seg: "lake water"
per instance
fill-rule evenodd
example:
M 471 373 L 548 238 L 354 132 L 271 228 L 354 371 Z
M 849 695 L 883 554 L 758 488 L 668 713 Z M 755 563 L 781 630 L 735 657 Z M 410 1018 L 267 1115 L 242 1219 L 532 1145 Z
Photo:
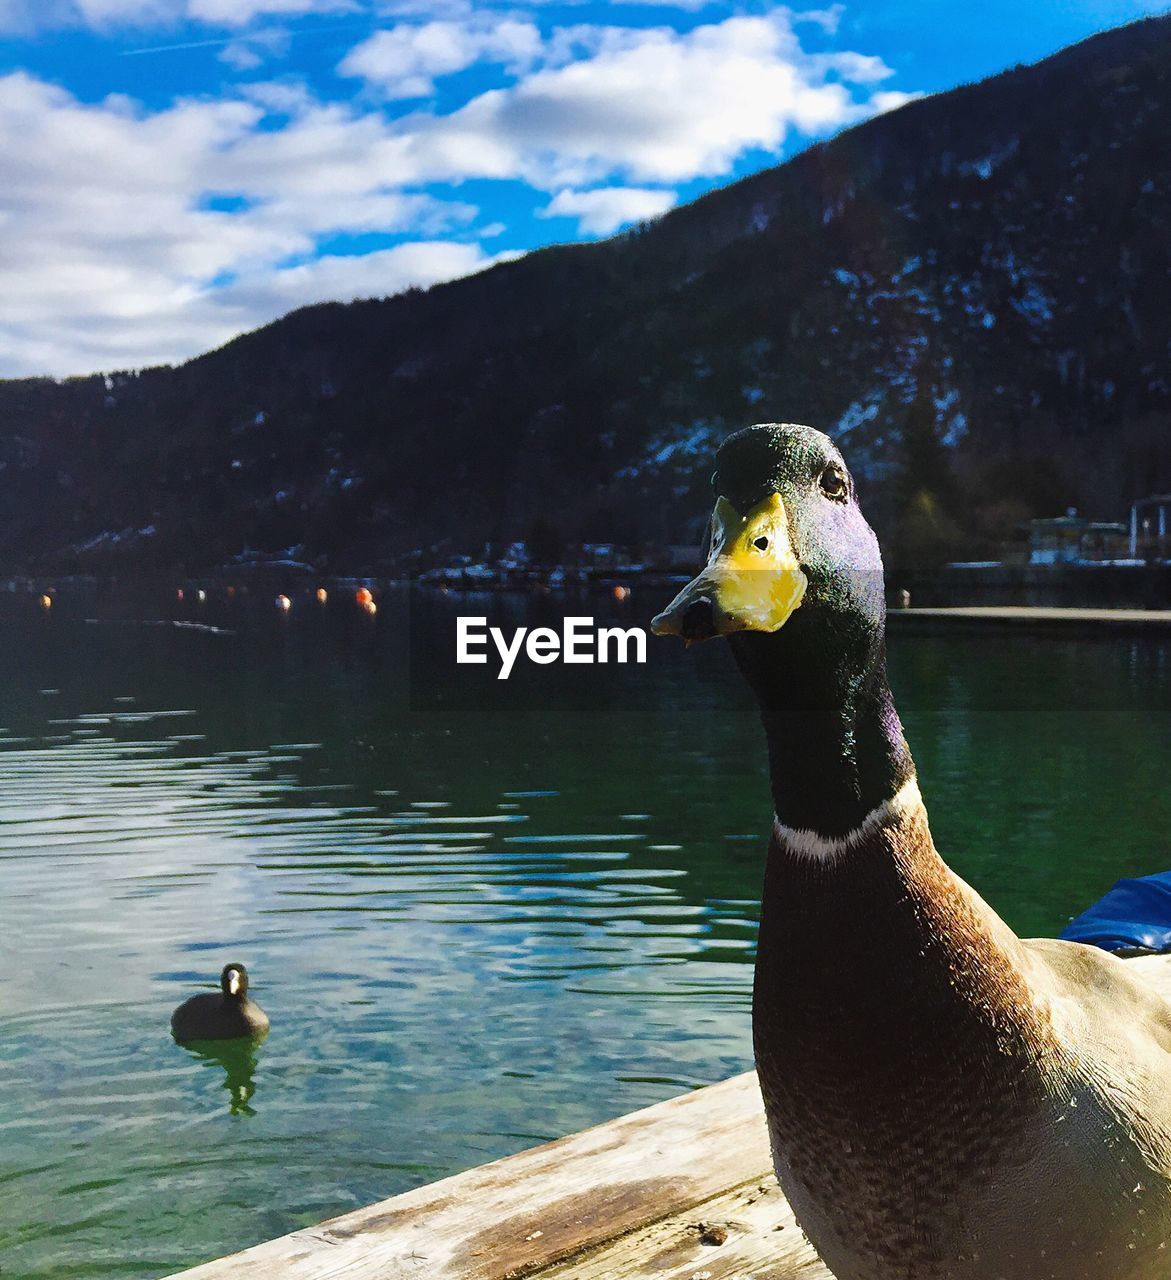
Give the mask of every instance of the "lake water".
M 339 593 L 325 608 L 300 595 L 282 618 L 266 593 L 198 606 L 62 593 L 47 615 L 25 596 L 0 598 L 0 1270 L 15 1277 L 156 1277 L 748 1068 L 751 970 L 769 803 L 755 709 L 724 648 L 652 641 L 647 666 L 521 668 L 505 685 L 487 668 L 453 668 L 455 613 L 483 613 L 500 626 L 556 622 L 566 611 L 644 626 L 662 597 L 637 591 L 629 602 L 391 593 L 370 618 Z M 941 849 L 1021 932 L 1051 934 L 1119 877 L 1171 867 L 1171 649 L 1162 641 L 942 635 L 893 638 L 891 672 Z M 201 1058 L 170 1041 L 169 1012 L 232 960 L 245 962 L 274 1030 L 253 1054 Z M 207 622 L 226 633 L 169 625 L 170 620 Z

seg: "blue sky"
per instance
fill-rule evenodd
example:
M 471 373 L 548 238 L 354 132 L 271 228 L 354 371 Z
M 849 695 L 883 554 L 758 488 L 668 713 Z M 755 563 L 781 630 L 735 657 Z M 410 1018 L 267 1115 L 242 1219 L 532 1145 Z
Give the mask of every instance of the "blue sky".
M 814 8 L 704 0 L 489 4 L 468 0 L 0 0 L 0 376 L 63 375 L 183 360 L 308 302 L 382 295 L 458 276 L 544 243 L 602 237 L 797 152 L 810 142 L 907 100 L 1038 58 L 1105 27 L 1171 8 L 1171 0 L 987 0 L 977 5 L 918 0 L 855 0 Z

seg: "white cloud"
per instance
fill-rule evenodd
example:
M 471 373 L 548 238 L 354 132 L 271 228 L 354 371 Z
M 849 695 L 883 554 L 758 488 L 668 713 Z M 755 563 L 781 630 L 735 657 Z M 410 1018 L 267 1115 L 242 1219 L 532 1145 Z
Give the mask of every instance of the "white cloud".
M 226 45 L 218 56 L 220 61 L 240 72 L 244 72 L 257 69 L 266 61 L 265 56 L 253 45 L 246 40 L 233 41 Z
M 475 8 L 472 0 L 375 0 L 375 9 L 380 17 L 407 18 L 422 18 L 430 20 L 471 18 Z
M 362 163 L 384 127 L 376 117 L 349 119 L 338 109 L 308 109 L 283 128 L 261 129 L 265 108 L 254 101 L 184 102 L 150 115 L 119 99 L 89 106 L 28 75 L 0 76 L 0 135 L 8 139 L 0 198 L 0 353 L 0 373 L 69 373 L 182 359 L 311 299 L 378 294 L 474 269 L 488 260 L 476 245 L 432 241 L 472 220 L 475 207 L 390 188 Z M 316 259 L 323 238 L 374 232 L 422 238 L 365 257 Z M 289 156 L 308 155 L 312 171 L 285 168 Z M 316 160 L 333 151 L 332 167 Z
M 391 296 L 413 285 L 423 287 L 473 273 L 511 255 L 486 256 L 478 245 L 449 241 L 417 241 L 359 256 L 325 256 L 305 264 L 266 273 L 249 274 L 223 290 L 215 305 L 238 309 L 241 314 L 279 315 L 300 306 L 331 300 Z
M 846 80 L 861 85 L 876 83 L 889 77 L 893 73 L 882 59 L 874 56 L 847 51 L 815 55 L 809 58 L 809 65 L 819 73 L 836 72 Z
M 224 27 L 244 27 L 260 16 L 299 16 L 309 14 L 331 14 L 359 12 L 362 6 L 355 0 L 186 0 L 185 15 L 189 20 Z
M 797 11 L 792 13 L 792 18 L 795 23 L 807 23 L 818 26 L 827 34 L 833 35 L 838 31 L 842 17 L 845 11 L 845 4 L 837 3 L 825 9 Z
M 85 24 L 96 27 L 110 27 L 127 24 L 144 24 L 170 20 L 174 15 L 175 5 L 172 0 L 72 0 L 72 7 Z M 60 4 L 53 7 L 65 7 Z
M 644 4 L 651 8 L 668 9 L 676 9 L 688 12 L 696 12 L 706 8 L 713 7 L 715 0 L 609 0 L 610 5 L 619 6 L 633 4 Z
M 399 169 L 412 181 L 457 180 L 462 177 L 520 177 L 544 189 L 595 184 L 617 176 L 633 182 L 666 183 L 728 173 L 738 156 L 751 149 L 778 153 L 792 129 L 813 136 L 872 114 L 875 106 L 856 97 L 847 81 L 869 86 L 892 73 L 879 60 L 851 54 L 809 55 L 800 46 L 787 9 L 761 17 L 735 17 L 681 34 L 670 29 L 598 28 L 593 35 L 594 53 L 561 66 L 543 68 L 508 88 L 486 92 L 447 117 L 412 116 L 400 131 Z
M 119 27 L 174 26 L 186 21 L 227 28 L 242 28 L 262 16 L 295 16 L 360 12 L 361 0 L 0 0 L 0 30 L 22 32 L 78 26 L 105 32 Z
M 455 73 L 480 62 L 504 64 L 515 74 L 530 64 L 543 47 L 540 32 L 533 23 L 506 19 L 488 23 L 478 22 L 433 21 L 422 25 L 403 24 L 378 32 L 349 52 L 338 68 L 343 75 L 361 78 L 377 86 L 389 100 L 430 96 L 435 90 L 434 77 Z
M 294 79 L 244 85 L 228 98 L 179 101 L 151 112 L 124 96 L 88 104 L 26 73 L 0 76 L 0 136 L 6 140 L 0 199 L 0 373 L 68 373 L 183 359 L 303 302 L 383 293 L 464 273 L 492 260 L 474 240 L 503 235 L 499 219 L 473 236 L 477 207 L 428 192 L 429 184 L 496 178 L 551 194 L 543 213 L 575 217 L 586 234 L 602 235 L 671 207 L 677 182 L 725 175 L 750 148 L 776 154 L 792 131 L 816 135 L 904 100 L 876 87 L 889 73 L 879 61 L 854 53 L 806 54 L 787 9 L 761 17 L 734 17 L 687 31 L 585 25 L 563 28 L 540 43 L 533 25 L 514 19 L 416 23 L 393 41 L 366 41 L 346 59 L 393 94 L 411 79 L 431 81 L 470 58 L 514 67 L 514 83 L 483 93 L 452 112 L 414 111 L 396 117 L 381 104 L 325 101 Z M 92 19 L 121 10 L 157 11 L 174 0 L 84 0 Z M 241 31 L 235 58 L 281 48 Z M 252 14 L 310 0 L 246 0 L 234 12 Z M 345 257 L 347 238 L 377 236 L 378 253 Z M 182 0 L 214 18 L 220 0 Z
M 579 230 L 584 234 L 605 236 L 630 223 L 655 218 L 670 209 L 676 202 L 675 193 L 669 190 L 637 188 L 609 187 L 583 191 L 568 189 L 560 190 L 546 208 L 539 213 L 543 217 L 569 216 L 579 218 Z
M 288 53 L 291 42 L 291 33 L 282 27 L 266 27 L 239 37 L 225 44 L 218 56 L 220 61 L 240 72 L 254 70 L 270 59 L 282 57 Z
M 876 113 L 881 114 L 898 108 L 910 102 L 925 96 L 921 93 L 894 91 L 884 91 L 875 94 L 871 101 Z

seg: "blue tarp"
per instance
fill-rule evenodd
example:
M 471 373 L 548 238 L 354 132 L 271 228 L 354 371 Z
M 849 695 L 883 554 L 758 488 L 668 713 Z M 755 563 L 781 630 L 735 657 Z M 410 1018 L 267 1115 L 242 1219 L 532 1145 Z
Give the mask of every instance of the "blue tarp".
M 1119 880 L 1110 891 L 1070 923 L 1060 935 L 1063 939 L 1091 944 L 1110 951 L 1132 948 L 1144 948 L 1154 951 L 1171 951 L 1171 871 L 1140 878 Z

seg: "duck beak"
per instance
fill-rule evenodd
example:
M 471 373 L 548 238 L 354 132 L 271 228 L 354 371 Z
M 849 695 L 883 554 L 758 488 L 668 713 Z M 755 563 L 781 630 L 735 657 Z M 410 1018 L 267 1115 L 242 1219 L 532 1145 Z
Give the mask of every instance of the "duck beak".
M 677 595 L 668 607 L 651 621 L 656 635 L 680 635 L 688 644 L 739 631 L 775 632 L 781 628 L 801 603 L 808 583 L 791 546 L 786 509 L 780 495 L 774 492 L 743 516 L 722 496 L 717 499 L 711 522 L 711 548 L 705 569 Z

